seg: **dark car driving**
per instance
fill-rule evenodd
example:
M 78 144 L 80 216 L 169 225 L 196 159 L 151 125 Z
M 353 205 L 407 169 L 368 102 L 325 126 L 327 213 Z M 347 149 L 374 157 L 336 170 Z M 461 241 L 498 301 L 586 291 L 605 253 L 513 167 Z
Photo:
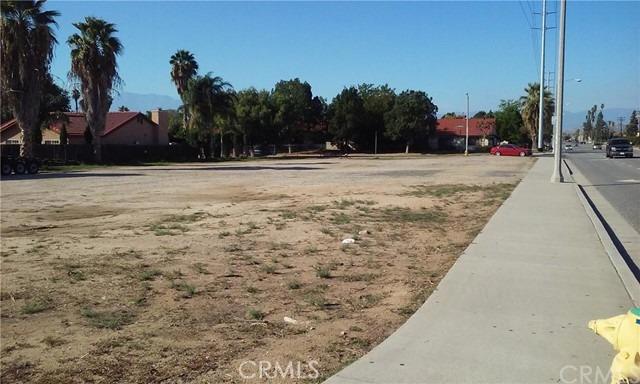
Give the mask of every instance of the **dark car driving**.
M 633 148 L 630 141 L 628 139 L 620 138 L 613 138 L 609 139 L 606 145 L 606 158 L 623 157 L 633 157 Z

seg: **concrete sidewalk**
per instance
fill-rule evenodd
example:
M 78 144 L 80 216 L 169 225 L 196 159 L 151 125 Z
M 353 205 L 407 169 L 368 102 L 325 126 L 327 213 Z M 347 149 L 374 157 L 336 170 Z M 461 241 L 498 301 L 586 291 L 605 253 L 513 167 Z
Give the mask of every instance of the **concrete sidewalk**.
M 579 200 L 573 183 L 550 184 L 553 158 L 539 158 L 526 177 L 455 264 L 424 305 L 398 330 L 368 354 L 326 381 L 331 384 L 344 383 L 557 383 L 604 382 L 596 376 L 598 368 L 606 375 L 614 353 L 609 344 L 587 328 L 588 320 L 622 314 L 632 306 L 630 298 L 600 242 L 592 224 Z

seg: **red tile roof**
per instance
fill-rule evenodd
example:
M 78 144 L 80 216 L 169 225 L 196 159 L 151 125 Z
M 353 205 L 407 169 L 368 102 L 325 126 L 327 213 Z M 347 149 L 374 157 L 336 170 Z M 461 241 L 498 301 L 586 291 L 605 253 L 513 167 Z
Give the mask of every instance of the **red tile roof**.
M 460 119 L 438 119 L 438 125 L 436 129 L 436 135 L 446 135 L 465 136 L 465 126 L 466 122 L 464 118 Z M 471 118 L 469 121 L 469 136 L 487 136 L 495 134 L 495 118 Z
M 139 112 L 108 112 L 106 120 L 105 129 L 102 135 L 103 137 L 116 130 L 131 120 L 139 116 L 144 119 L 147 119 L 146 115 Z M 67 134 L 70 136 L 83 136 L 87 125 L 84 113 L 66 112 L 65 115 L 69 118 L 69 122 L 66 124 Z M 0 132 L 12 127 L 16 124 L 16 120 L 14 119 L 0 125 Z M 61 121 L 50 125 L 49 128 L 56 132 L 60 132 L 62 125 Z

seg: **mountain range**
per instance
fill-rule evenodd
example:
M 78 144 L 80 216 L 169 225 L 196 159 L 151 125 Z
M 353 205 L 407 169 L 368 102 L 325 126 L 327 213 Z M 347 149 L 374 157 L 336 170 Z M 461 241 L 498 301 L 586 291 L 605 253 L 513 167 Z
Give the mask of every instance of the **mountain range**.
M 181 101 L 170 96 L 157 94 L 143 94 L 128 92 L 122 92 L 115 96 L 111 108 L 112 111 L 117 111 L 121 106 L 125 106 L 130 110 L 143 112 L 160 108 L 163 109 L 177 109 L 182 104 Z

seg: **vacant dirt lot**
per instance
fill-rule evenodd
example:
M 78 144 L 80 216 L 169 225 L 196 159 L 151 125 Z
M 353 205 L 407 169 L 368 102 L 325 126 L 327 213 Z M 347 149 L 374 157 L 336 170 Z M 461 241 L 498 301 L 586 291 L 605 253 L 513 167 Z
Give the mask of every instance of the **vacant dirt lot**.
M 62 174 L 42 174 L 32 178 L 14 178 L 1 181 L 1 356 L 3 382 L 72 382 L 242 382 L 239 367 L 245 361 L 267 361 L 272 365 L 302 364 L 303 375 L 310 374 L 308 362 L 316 361 L 320 377 L 297 380 L 288 376 L 280 381 L 319 381 L 365 353 L 396 329 L 424 300 L 532 164 L 532 159 L 448 156 L 320 159 L 108 168 Z M 256 365 L 248 364 L 243 373 L 258 375 Z M 347 236 L 356 239 L 353 245 L 340 244 Z M 297 323 L 284 322 L 285 315 Z

